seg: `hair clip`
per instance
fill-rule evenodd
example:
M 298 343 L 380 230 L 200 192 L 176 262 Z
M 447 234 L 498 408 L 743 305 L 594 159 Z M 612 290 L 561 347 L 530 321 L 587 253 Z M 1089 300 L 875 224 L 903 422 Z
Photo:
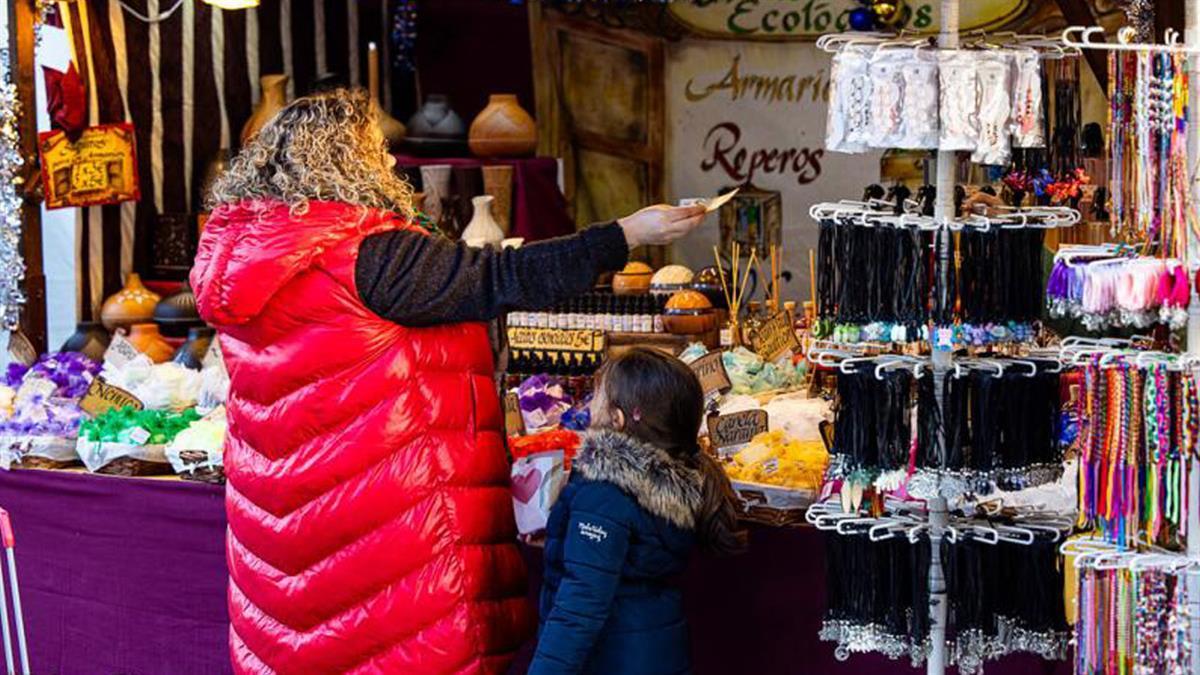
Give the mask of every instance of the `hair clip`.
M 634 409 L 632 415 L 632 419 L 636 422 L 640 422 L 642 418 L 642 413 L 640 407 Z

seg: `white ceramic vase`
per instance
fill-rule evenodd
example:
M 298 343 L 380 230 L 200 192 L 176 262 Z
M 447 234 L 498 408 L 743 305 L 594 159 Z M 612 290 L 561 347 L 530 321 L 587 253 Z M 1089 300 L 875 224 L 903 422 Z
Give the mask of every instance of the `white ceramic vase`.
M 472 202 L 474 211 L 472 218 L 462 233 L 462 240 L 469 246 L 480 248 L 487 246 L 499 247 L 505 236 L 503 231 L 493 216 L 491 209 L 494 197 L 487 195 L 473 197 Z

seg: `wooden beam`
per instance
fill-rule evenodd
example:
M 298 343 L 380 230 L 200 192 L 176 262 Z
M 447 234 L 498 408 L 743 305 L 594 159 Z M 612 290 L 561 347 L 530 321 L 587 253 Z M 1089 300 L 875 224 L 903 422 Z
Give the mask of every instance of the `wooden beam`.
M 37 145 L 37 106 L 35 90 L 35 10 L 33 0 L 8 0 L 9 52 L 11 56 L 10 75 L 17 88 L 21 106 L 21 115 L 18 125 L 21 153 L 25 160 L 25 199 L 23 207 L 21 249 L 26 269 L 24 284 L 26 303 L 21 316 L 20 330 L 39 353 L 47 352 L 47 316 L 40 205 L 35 187 L 38 160 Z
M 1068 25 L 1075 25 L 1089 27 L 1100 25 L 1089 0 L 1055 0 Z M 1107 92 L 1107 57 L 1103 51 L 1091 49 L 1082 51 L 1098 82 L 1102 92 Z

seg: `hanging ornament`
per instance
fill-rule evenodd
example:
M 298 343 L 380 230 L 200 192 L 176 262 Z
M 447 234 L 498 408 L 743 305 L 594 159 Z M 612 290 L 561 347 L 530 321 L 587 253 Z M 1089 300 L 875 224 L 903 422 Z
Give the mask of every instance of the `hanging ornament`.
M 1155 19 L 1154 0 L 1124 0 L 1120 3 L 1126 15 L 1128 26 L 1134 30 L 1134 40 L 1138 42 L 1154 42 L 1154 27 Z
M 393 65 L 405 72 L 414 72 L 416 68 L 415 61 L 415 46 L 417 35 L 417 0 L 399 0 L 395 5 L 392 18 L 392 29 L 391 34 L 393 50 Z
M 22 215 L 24 178 L 22 169 L 25 163 L 20 144 L 19 125 L 21 106 L 17 88 L 13 81 L 14 71 L 9 50 L 0 50 L 0 61 L 3 71 L 9 74 L 7 79 L 0 84 L 0 329 L 15 331 L 19 323 L 21 308 L 25 301 L 22 284 L 25 274 L 25 266 L 21 252 Z
M 883 26 L 892 27 L 896 27 L 903 23 L 906 13 L 907 8 L 903 0 L 878 0 L 872 3 L 871 8 L 875 16 L 876 21 Z
M 870 31 L 874 28 L 875 16 L 873 12 L 869 9 L 860 7 L 852 10 L 849 14 L 849 24 L 852 30 L 859 31 Z

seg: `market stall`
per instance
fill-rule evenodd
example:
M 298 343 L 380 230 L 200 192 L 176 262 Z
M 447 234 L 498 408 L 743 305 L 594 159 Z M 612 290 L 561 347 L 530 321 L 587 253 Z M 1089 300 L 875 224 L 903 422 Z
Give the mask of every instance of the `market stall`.
M 752 543 L 748 554 L 724 560 L 697 557 L 682 580 L 696 672 L 879 672 L 1101 673 L 1194 667 L 1200 515 L 1196 462 L 1200 431 L 1196 360 L 1182 345 L 1193 297 L 1195 221 L 1188 146 L 1196 132 L 1187 107 L 1192 48 L 1136 42 L 1123 32 L 1102 74 L 1096 27 L 1046 35 L 959 32 L 967 26 L 997 28 L 1012 16 L 1043 20 L 1045 8 L 986 6 L 959 26 L 958 2 L 942 2 L 939 40 L 899 37 L 905 3 L 855 3 L 841 17 L 859 30 L 830 33 L 804 49 L 824 70 L 803 105 L 820 100 L 823 134 L 799 132 L 810 147 L 757 151 L 744 172 L 741 128 L 706 108 L 725 87 L 694 74 L 702 44 L 666 45 L 628 15 L 629 25 L 538 2 L 529 15 L 562 41 L 536 45 L 537 123 L 516 94 L 491 92 L 463 117 L 446 96 L 422 93 L 414 52 L 415 3 L 317 3 L 313 14 L 276 0 L 242 14 L 187 0 L 171 7 L 100 0 L 21 15 L 42 23 L 44 44 L 63 49 L 46 83 L 52 102 L 41 159 L 46 206 L 79 209 L 79 326 L 66 340 L 18 340 L 0 387 L 0 505 L 14 517 L 26 623 L 36 672 L 229 672 L 223 457 L 229 380 L 220 342 L 199 316 L 187 276 L 206 217 L 201 192 L 242 142 L 293 97 L 340 84 L 367 84 L 398 167 L 413 187 L 422 227 L 471 246 L 512 247 L 574 231 L 574 220 L 622 216 L 628 199 L 703 204 L 709 223 L 672 265 L 665 250 L 637 251 L 625 269 L 552 306 L 508 312 L 493 325 L 496 391 L 503 403 L 514 513 L 535 596 L 540 585 L 542 535 L 590 417 L 595 374 L 608 358 L 636 346 L 676 355 L 697 374 L 707 401 L 700 441 L 728 477 Z M 666 129 L 677 121 L 687 131 L 713 121 L 699 175 L 664 160 Z M 837 166 L 879 165 L 880 172 L 843 171 L 839 183 L 797 193 L 777 181 L 815 182 L 826 152 Z M 112 153 L 93 190 L 77 190 L 89 147 Z M 15 276 L 0 286 L 0 321 L 15 328 L 21 301 Z M 685 33 L 707 23 L 692 4 L 660 14 Z M 1087 117 L 1097 81 L 1108 89 L 1107 119 Z M 610 94 L 599 110 L 572 99 L 590 88 Z M 664 81 L 687 103 L 664 114 Z M 635 100 L 648 112 L 626 124 L 613 122 Z M 196 40 L 177 53 L 163 44 L 186 31 Z M 416 92 L 399 121 L 399 87 Z M 551 62 L 563 71 L 562 82 L 544 77 Z M 725 77 L 741 78 L 739 52 Z M 749 64 L 767 48 L 745 46 Z M 314 55 L 296 46 L 314 37 Z

